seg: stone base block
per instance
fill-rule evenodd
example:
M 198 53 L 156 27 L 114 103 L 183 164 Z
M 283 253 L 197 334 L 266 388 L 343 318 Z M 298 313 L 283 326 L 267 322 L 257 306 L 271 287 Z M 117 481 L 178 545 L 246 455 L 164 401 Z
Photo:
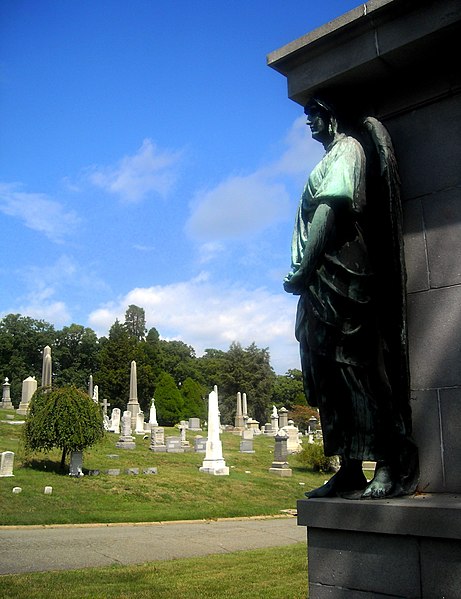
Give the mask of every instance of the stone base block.
M 214 468 L 200 467 L 198 471 L 217 476 L 228 476 L 229 474 L 229 467 L 225 466 L 225 467 L 218 468 Z
M 461 586 L 461 499 L 455 496 L 435 494 L 385 500 L 347 500 L 338 498 L 298 500 L 298 524 L 307 527 L 309 574 L 309 599 L 344 598 L 370 599 L 374 597 L 424 599 L 439 597 L 458 597 Z
M 273 474 L 275 474 L 281 477 L 291 477 L 292 475 L 292 469 L 290 468 L 269 468 L 269 472 Z
M 151 446 L 149 449 L 154 452 L 166 452 L 166 445 L 160 445 L 156 446 Z

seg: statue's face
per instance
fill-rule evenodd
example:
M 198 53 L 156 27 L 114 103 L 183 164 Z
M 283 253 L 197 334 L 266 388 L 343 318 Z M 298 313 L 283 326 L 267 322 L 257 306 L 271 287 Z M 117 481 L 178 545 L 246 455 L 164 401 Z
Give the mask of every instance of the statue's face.
M 328 128 L 328 117 L 326 113 L 320 109 L 315 106 L 311 106 L 308 111 L 306 124 L 310 127 L 312 138 L 322 143 L 328 142 L 330 137 L 331 137 Z

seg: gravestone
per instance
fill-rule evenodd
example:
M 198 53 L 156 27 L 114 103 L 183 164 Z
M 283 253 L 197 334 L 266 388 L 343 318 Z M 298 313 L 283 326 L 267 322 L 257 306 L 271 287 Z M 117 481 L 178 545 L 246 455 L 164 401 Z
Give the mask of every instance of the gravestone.
M 83 455 L 82 451 L 72 451 L 70 455 L 70 461 L 69 476 L 78 477 L 83 477 Z
M 14 459 L 14 452 L 10 451 L 6 451 L 1 453 L 0 454 L 0 477 L 14 477 L 13 471 Z
M 122 422 L 122 432 L 116 445 L 117 448 L 128 449 L 133 449 L 137 446 L 134 441 L 134 438 L 131 434 L 132 414 L 127 410 L 123 413 Z
M 225 476 L 229 475 L 229 467 L 226 466 L 222 451 L 222 444 L 220 438 L 220 425 L 219 416 L 218 393 L 217 386 L 215 386 L 213 391 L 209 394 L 208 409 L 208 437 L 206 445 L 206 454 L 201 467 L 200 472 L 221 476 Z
M 188 424 L 188 426 L 189 430 L 194 431 L 200 431 L 202 430 L 199 418 L 190 418 Z
M 247 425 L 250 430 L 252 430 L 254 435 L 258 435 L 261 434 L 261 431 L 259 427 L 259 423 L 257 420 L 250 418 L 247 421 Z
M 182 446 L 181 442 L 181 438 L 176 436 L 170 436 L 166 438 L 166 452 L 169 453 L 184 453 L 184 449 Z
M 136 430 L 137 416 L 140 411 L 140 408 L 138 400 L 137 385 L 137 366 L 135 361 L 133 360 L 130 367 L 130 378 L 129 399 L 126 410 L 130 412 L 132 421 L 131 426 L 132 430 Z
M 190 444 L 188 440 L 187 442 L 186 436 L 186 432 L 188 428 L 188 424 L 184 421 L 181 421 L 181 422 L 179 426 L 181 443 L 181 447 L 185 449 L 190 447 Z
M 145 433 L 144 426 L 144 414 L 143 412 L 139 412 L 136 416 L 136 428 L 135 430 L 136 434 L 143 434 Z
M 166 447 L 164 433 L 164 428 L 157 426 L 152 426 L 151 429 L 150 446 L 150 450 L 156 452 L 166 452 Z
M 47 387 L 51 388 L 52 384 L 52 364 L 51 347 L 47 345 L 43 350 L 42 365 L 42 376 L 41 383 L 42 387 Z
M 273 410 L 271 416 L 271 426 L 272 434 L 276 435 L 279 429 L 279 418 L 277 408 L 273 405 Z
M 116 433 L 116 434 L 120 434 L 121 411 L 119 408 L 114 408 L 112 411 L 111 416 L 111 420 L 110 431 Z
M 156 413 L 155 398 L 152 398 L 150 410 L 149 415 L 149 424 L 152 429 L 153 426 L 158 427 L 157 415 Z
M 248 420 L 248 413 L 247 400 L 247 396 L 245 392 L 242 395 L 242 410 L 244 421 L 247 420 Z
M 23 380 L 22 386 L 21 401 L 17 410 L 17 413 L 21 415 L 26 415 L 29 408 L 29 404 L 33 394 L 37 389 L 37 382 L 35 378 L 30 376 Z
M 235 429 L 240 430 L 244 428 L 244 420 L 243 415 L 242 400 L 241 393 L 239 392 L 237 393 L 236 406 L 235 427 Z
M 283 477 L 292 477 L 292 471 L 287 461 L 288 454 L 287 445 L 287 436 L 282 434 L 277 434 L 274 438 L 275 443 L 274 448 L 274 459 L 270 468 L 269 467 L 269 472 L 278 476 Z
M 255 453 L 255 452 L 253 448 L 253 432 L 251 429 L 247 429 L 243 431 L 242 432 L 242 439 L 240 443 L 240 452 L 243 453 Z
M 13 409 L 14 407 L 11 401 L 10 395 L 10 391 L 11 385 L 10 385 L 8 377 L 6 377 L 4 381 L 3 386 L 2 400 L 1 407 L 5 409 Z
M 298 427 L 295 426 L 293 420 L 289 420 L 287 425 L 283 429 L 287 436 L 287 450 L 288 454 L 299 453 L 302 449 L 302 442 L 300 438 L 299 431 Z
M 206 451 L 206 444 L 207 440 L 205 437 L 197 436 L 196 436 L 194 440 L 194 451 L 197 453 L 205 453 Z
M 283 407 L 278 410 L 279 420 L 279 428 L 283 428 L 288 425 L 288 410 L 284 407 Z

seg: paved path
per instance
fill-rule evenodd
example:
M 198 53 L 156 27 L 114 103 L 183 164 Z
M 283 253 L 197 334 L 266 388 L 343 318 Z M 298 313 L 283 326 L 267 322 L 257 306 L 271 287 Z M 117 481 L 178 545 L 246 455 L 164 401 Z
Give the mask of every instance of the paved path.
M 306 541 L 306 529 L 297 525 L 296 517 L 278 518 L 223 519 L 225 520 L 138 524 L 29 527 L 0 527 L 0 574 L 55 570 L 68 570 L 117 564 L 131 564 L 232 552 L 241 550 L 280 546 Z

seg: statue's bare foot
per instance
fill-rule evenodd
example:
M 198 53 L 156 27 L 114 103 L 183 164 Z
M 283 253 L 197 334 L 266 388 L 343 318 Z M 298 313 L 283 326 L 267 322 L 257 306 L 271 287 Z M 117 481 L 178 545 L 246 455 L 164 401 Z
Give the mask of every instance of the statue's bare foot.
M 390 467 L 387 465 L 379 465 L 378 463 L 373 480 L 369 483 L 362 495 L 362 498 L 383 498 L 393 496 L 395 496 L 395 486 Z
M 305 493 L 306 498 L 317 498 L 334 497 L 340 494 L 365 489 L 367 482 L 362 470 L 352 470 L 342 467 L 336 474 L 322 486 Z

